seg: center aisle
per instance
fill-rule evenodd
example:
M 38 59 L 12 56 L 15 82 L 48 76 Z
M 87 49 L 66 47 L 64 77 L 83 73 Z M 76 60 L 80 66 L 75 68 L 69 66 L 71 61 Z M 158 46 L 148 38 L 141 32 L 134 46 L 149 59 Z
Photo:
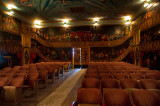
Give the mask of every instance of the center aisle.
M 86 71 L 85 69 L 81 69 L 77 70 L 65 81 L 54 91 L 47 97 L 42 101 L 40 103 L 39 102 L 37 106 L 61 106 L 62 104 L 65 100 L 74 87 L 77 82 Z

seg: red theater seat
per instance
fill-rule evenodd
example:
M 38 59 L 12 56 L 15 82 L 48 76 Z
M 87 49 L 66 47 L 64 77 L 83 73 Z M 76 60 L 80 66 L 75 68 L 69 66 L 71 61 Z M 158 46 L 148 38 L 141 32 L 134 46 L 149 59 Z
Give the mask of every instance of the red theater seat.
M 134 106 L 160 106 L 160 102 L 158 101 L 160 101 L 160 97 L 153 91 L 147 90 L 133 90 L 132 93 L 132 95 Z
M 7 77 L 0 77 L 0 87 L 4 87 L 4 86 L 8 85 L 9 78 Z
M 116 79 L 102 79 L 101 82 L 101 86 L 102 90 L 104 88 L 120 88 L 118 82 L 118 80 Z
M 148 79 L 151 79 L 160 80 L 160 74 L 154 73 L 149 73 L 144 76 Z
M 121 79 L 128 79 L 129 78 L 128 74 L 122 73 L 124 74 L 114 74 L 114 76 L 115 78 L 120 80 Z
M 144 79 L 144 74 L 140 73 L 133 73 L 129 74 L 130 78 L 133 79 L 137 80 Z
M 86 78 L 82 80 L 82 88 L 99 88 L 99 80 L 95 78 Z
M 106 106 L 131 106 L 130 100 L 128 92 L 122 89 L 105 89 L 103 93 L 104 97 L 104 102 Z
M 100 73 L 99 75 L 100 79 L 110 79 L 114 77 L 110 74 L 106 73 Z
M 98 74 L 92 73 L 86 73 L 84 77 L 85 78 L 97 78 L 98 79 L 99 78 Z
M 141 87 L 144 89 L 159 89 L 160 88 L 159 83 L 157 80 L 151 79 L 142 79 L 141 81 L 140 79 Z
M 20 77 L 15 78 L 11 79 L 10 83 L 9 81 L 9 86 L 16 86 L 17 88 L 21 88 L 23 85 L 24 79 Z
M 79 90 L 78 88 L 77 97 L 77 103 L 78 105 L 83 104 L 92 104 L 101 105 L 102 104 L 101 91 L 99 89 L 93 88 L 80 88 Z
M 138 83 L 137 80 L 129 79 L 122 79 L 121 81 L 120 79 L 120 84 L 123 89 L 130 88 L 135 88 L 139 89 L 140 88 Z

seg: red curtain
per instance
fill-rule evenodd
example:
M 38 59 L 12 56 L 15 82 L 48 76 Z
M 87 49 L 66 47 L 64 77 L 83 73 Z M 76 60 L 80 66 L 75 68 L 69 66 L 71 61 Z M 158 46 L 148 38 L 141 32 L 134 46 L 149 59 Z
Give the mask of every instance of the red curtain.
M 20 60 L 20 65 L 22 65 L 22 53 L 17 53 L 17 56 Z
M 130 59 L 132 60 L 132 64 L 134 64 L 134 52 L 130 52 Z
M 142 61 L 144 54 L 144 52 L 142 50 L 140 53 L 140 65 L 143 66 L 143 62 Z
M 160 51 L 158 51 L 158 55 L 160 58 Z
M 33 60 L 36 59 L 37 54 L 35 53 L 31 53 L 30 56 L 30 63 L 33 63 Z

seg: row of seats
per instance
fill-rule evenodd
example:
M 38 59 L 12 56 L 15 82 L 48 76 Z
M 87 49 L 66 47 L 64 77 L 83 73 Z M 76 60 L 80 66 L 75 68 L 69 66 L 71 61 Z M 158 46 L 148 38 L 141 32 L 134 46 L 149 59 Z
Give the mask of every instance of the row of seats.
M 141 74 L 143 73 L 129 73 L 131 74 L 124 73 L 120 74 L 122 73 L 116 73 L 112 74 L 108 73 L 102 73 L 98 74 L 94 73 L 86 73 L 84 77 L 86 78 L 90 78 L 105 79 L 120 79 L 118 80 L 123 79 L 133 79 L 137 80 L 144 79 L 151 79 L 160 80 L 160 74 L 156 73 L 155 74 L 153 70 L 151 73 Z
M 102 88 L 100 89 L 107 88 L 120 88 L 124 89 L 129 88 L 144 89 L 160 89 L 160 82 L 159 80 L 149 79 L 142 79 L 138 81 L 133 79 L 123 79 L 119 80 L 115 79 L 103 79 L 99 81 L 98 79 L 92 78 L 84 78 L 82 81 L 82 88 Z
M 44 87 L 48 86 L 47 85 L 48 79 L 51 79 L 53 83 L 56 77 L 59 79 L 61 75 L 62 76 L 63 76 L 64 70 L 64 68 L 68 70 L 68 72 L 71 68 L 71 62 L 40 62 L 42 63 L 30 64 L 29 64 L 21 66 L 14 66 L 13 68 L 9 67 L 6 67 L 1 70 L 0 71 L 0 84 L 1 96 L 4 96 L 4 99 L 6 95 L 1 95 L 3 94 L 1 93 L 6 94 L 5 92 L 9 92 L 11 88 L 12 89 L 16 89 L 13 87 L 17 87 L 15 88 L 20 90 L 18 91 L 21 92 L 22 88 L 24 88 L 28 87 L 33 89 L 33 94 L 36 95 L 39 81 L 44 83 Z M 7 93 L 8 98 L 13 93 Z M 22 93 L 18 93 L 20 94 Z
M 101 94 L 101 90 L 100 90 L 96 88 L 79 88 L 77 92 L 77 100 L 72 106 L 105 106 L 160 106 L 160 100 L 159 96 L 156 92 L 149 90 L 130 90 L 130 91 L 122 89 L 104 89 L 103 91 L 103 95 Z
M 156 70 L 150 70 L 147 68 L 145 68 L 131 64 L 123 62 L 93 62 L 89 64 L 89 65 L 84 76 L 84 78 L 82 81 L 82 87 L 78 89 L 77 94 L 77 99 L 75 103 L 72 105 L 79 106 L 100 106 L 103 104 L 106 106 L 154 106 L 158 106 L 159 104 L 158 102 L 160 99 L 159 95 L 155 92 L 159 93 L 160 85 L 160 72 Z

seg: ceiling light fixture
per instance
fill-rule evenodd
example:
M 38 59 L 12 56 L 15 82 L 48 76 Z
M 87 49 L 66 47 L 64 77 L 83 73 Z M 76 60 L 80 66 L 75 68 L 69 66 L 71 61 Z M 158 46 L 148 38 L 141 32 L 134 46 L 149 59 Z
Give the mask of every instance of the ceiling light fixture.
M 5 13 L 11 16 L 15 13 L 12 11 L 8 12 Z
M 94 21 L 99 21 L 101 19 L 99 18 L 93 18 Z
M 98 22 L 96 20 L 94 25 L 97 26 L 98 24 Z
M 35 20 L 34 23 L 35 25 L 39 25 L 41 22 L 40 20 Z
M 7 8 L 11 10 L 11 9 L 15 9 L 16 7 L 16 6 L 12 4 L 8 4 L 7 7 Z
M 125 16 L 124 18 L 126 21 L 130 21 L 131 19 L 131 17 L 130 16 Z
M 67 24 L 69 20 L 67 19 L 63 19 L 64 25 L 64 27 L 68 27 L 70 25 L 67 25 Z
M 68 23 L 69 20 L 67 19 L 63 19 L 64 24 L 65 23 Z
M 36 28 L 41 28 L 41 26 L 37 25 L 33 26 Z
M 145 2 L 144 7 L 146 7 L 150 4 L 146 3 Z
M 127 25 L 132 24 L 130 23 L 132 22 L 128 21 L 124 24 Z

